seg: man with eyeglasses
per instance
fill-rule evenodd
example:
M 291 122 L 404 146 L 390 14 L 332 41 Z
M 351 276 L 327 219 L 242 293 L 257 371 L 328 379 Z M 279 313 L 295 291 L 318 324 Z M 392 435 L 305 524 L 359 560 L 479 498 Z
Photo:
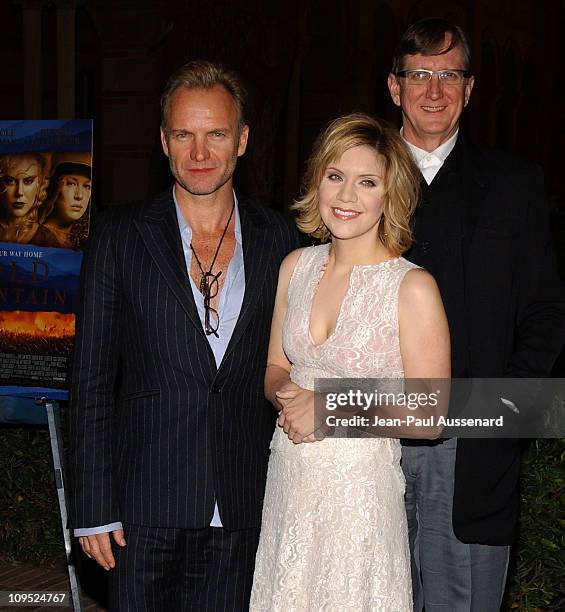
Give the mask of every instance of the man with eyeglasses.
M 565 300 L 551 252 L 543 195 L 541 171 L 507 154 L 484 151 L 473 146 L 459 130 L 459 120 L 474 87 L 468 40 L 461 28 L 442 19 L 424 19 L 405 31 L 396 49 L 388 85 L 393 100 L 402 110 L 402 134 L 422 174 L 422 201 L 415 216 L 415 243 L 407 258 L 429 270 L 438 281 L 450 325 L 453 378 L 488 377 L 547 377 L 563 344 L 565 332 Z M 472 439 L 451 439 L 432 441 L 404 441 L 402 460 L 406 481 L 406 500 L 412 560 L 415 611 L 488 612 L 499 610 L 504 592 L 509 553 L 517 527 L 520 448 L 518 440 Z
M 71 523 L 85 553 L 110 572 L 110 602 L 112 610 L 209 610 L 244 611 L 248 608 L 261 516 L 269 451 L 276 415 L 264 396 L 263 381 L 279 265 L 287 253 L 301 245 L 302 240 L 292 221 L 233 190 L 233 175 L 238 159 L 246 150 L 249 128 L 244 119 L 245 92 L 238 75 L 208 61 L 188 62 L 171 76 L 161 99 L 161 140 L 175 182 L 171 189 L 145 204 L 110 211 L 92 232 L 82 271 L 82 289 L 72 376 L 70 465 L 73 485 Z

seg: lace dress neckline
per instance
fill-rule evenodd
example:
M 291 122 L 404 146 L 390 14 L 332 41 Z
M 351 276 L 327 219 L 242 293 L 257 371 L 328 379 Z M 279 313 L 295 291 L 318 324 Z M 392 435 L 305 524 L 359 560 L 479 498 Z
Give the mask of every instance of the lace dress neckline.
M 396 257 L 374 264 L 354 264 L 349 275 L 347 288 L 340 306 L 334 328 L 324 341 L 317 344 L 312 335 L 311 330 L 312 311 L 315 298 L 321 281 L 326 271 L 329 261 L 329 256 L 332 243 L 328 243 L 321 259 L 321 265 L 317 275 L 314 275 L 311 290 L 309 296 L 310 300 L 308 312 L 308 338 L 312 346 L 316 349 L 323 347 L 338 332 L 346 303 L 351 293 L 353 277 L 356 269 L 363 270 L 382 267 L 397 262 L 402 257 Z

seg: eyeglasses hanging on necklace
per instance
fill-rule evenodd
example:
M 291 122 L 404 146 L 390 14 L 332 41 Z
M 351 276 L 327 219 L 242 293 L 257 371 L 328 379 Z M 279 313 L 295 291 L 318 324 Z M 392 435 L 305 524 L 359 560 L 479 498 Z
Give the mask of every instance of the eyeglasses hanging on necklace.
M 208 271 L 205 271 L 192 243 L 190 245 L 191 250 L 195 258 L 201 273 L 201 277 L 199 285 L 199 289 L 204 299 L 205 316 L 204 325 L 204 330 L 207 336 L 213 335 L 219 338 L 218 329 L 219 331 L 219 315 L 216 309 L 211 307 L 211 301 L 217 296 L 219 289 L 219 278 L 223 272 L 220 269 L 215 275 L 212 271 L 222 244 L 234 212 L 235 204 L 232 207 L 228 220 L 224 229 Z

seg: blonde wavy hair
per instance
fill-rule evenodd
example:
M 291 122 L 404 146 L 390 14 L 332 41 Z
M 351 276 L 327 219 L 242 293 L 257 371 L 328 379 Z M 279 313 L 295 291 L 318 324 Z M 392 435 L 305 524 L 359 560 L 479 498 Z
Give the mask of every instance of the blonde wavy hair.
M 296 222 L 300 231 L 324 242 L 330 239 L 330 232 L 321 219 L 319 208 L 318 189 L 328 166 L 340 158 L 346 150 L 358 146 L 369 146 L 384 159 L 385 176 L 383 181 L 384 193 L 384 202 L 382 215 L 378 227 L 378 237 L 383 244 L 395 257 L 407 251 L 412 244 L 413 239 L 410 221 L 419 201 L 421 173 L 415 165 L 409 152 L 397 130 L 383 121 L 362 113 L 353 113 L 338 118 L 331 122 L 317 139 L 307 164 L 307 168 L 303 181 L 302 196 L 291 205 L 291 209 L 297 213 Z

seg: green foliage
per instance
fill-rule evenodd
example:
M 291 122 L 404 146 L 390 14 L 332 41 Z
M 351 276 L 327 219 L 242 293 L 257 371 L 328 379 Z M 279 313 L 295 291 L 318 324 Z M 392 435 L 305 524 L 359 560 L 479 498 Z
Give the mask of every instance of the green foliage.
M 524 456 L 521 489 L 522 493 L 519 540 L 515 550 L 515 563 L 511 569 L 506 600 L 503 609 L 524 612 L 555 612 L 565 607 L 563 588 L 565 580 L 565 475 L 563 463 L 565 456 L 565 440 L 540 440 L 532 443 Z M 11 562 L 45 563 L 63 559 L 64 553 L 52 467 L 48 432 L 46 428 L 20 428 L 1 426 L 0 433 L 0 560 Z
M 521 509 L 518 542 L 516 548 L 516 564 L 510 578 L 506 609 L 533 612 L 542 611 L 546 612 L 563 610 L 565 606 L 565 474 L 564 466 L 565 452 L 565 440 L 555 439 L 533 441 L 524 458 L 521 485 Z
M 17 427 L 2 425 L 0 429 L 0 521 L 0 560 L 5 561 L 48 562 L 55 558 L 62 559 L 64 552 L 56 492 L 54 482 L 49 436 L 47 428 Z

